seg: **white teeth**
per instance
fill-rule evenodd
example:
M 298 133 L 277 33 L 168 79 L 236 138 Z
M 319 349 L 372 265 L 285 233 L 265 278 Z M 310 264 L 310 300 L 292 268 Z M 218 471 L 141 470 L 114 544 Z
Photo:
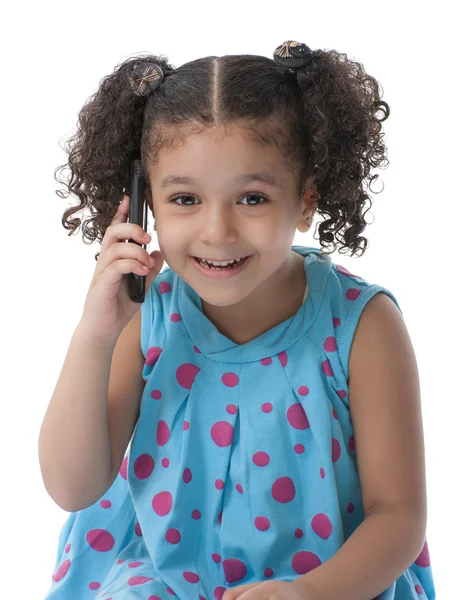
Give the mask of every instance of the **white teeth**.
M 230 264 L 232 264 L 237 261 L 235 259 L 228 261 L 204 261 L 210 264 L 212 264 L 216 266 L 226 266 Z
M 209 261 L 204 259 L 200 259 L 200 261 L 209 264 L 216 266 L 227 266 L 236 262 L 238 262 L 243 259 L 235 259 L 227 261 Z

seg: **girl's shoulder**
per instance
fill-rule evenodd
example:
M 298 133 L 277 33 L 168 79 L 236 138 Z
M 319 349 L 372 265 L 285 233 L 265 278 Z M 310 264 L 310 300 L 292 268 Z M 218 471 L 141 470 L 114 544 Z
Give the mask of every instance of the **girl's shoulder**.
M 363 311 L 371 299 L 379 293 L 386 294 L 394 303 L 402 314 L 402 310 L 396 297 L 388 288 L 380 284 L 370 282 L 359 274 L 351 272 L 340 264 L 332 263 L 328 274 L 315 329 L 324 338 L 318 342 L 323 344 L 324 348 L 336 348 L 343 374 L 347 381 L 349 380 L 348 367 L 349 355 L 356 329 Z

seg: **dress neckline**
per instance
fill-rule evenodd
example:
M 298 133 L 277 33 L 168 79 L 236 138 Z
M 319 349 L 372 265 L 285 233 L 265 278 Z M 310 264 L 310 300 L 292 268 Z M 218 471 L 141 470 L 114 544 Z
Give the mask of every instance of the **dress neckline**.
M 178 300 L 180 313 L 186 329 L 194 344 L 200 352 L 212 360 L 220 362 L 239 363 L 256 361 L 282 352 L 306 333 L 313 322 L 320 308 L 326 285 L 328 276 L 333 264 L 329 256 L 318 262 L 317 258 L 320 253 L 320 249 L 303 246 L 292 246 L 292 250 L 305 257 L 304 266 L 307 282 L 310 282 L 310 291 L 307 283 L 303 302 L 296 314 L 268 330 L 257 337 L 243 344 L 237 344 L 221 333 L 202 311 L 201 298 L 191 286 L 183 280 L 179 278 Z

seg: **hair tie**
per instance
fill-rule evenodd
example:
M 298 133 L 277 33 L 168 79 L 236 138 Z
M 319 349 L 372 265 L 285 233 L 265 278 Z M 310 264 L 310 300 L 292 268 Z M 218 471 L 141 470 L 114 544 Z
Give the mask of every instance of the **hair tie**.
M 273 58 L 278 65 L 285 67 L 285 75 L 289 78 L 295 78 L 297 75 L 297 69 L 309 65 L 313 60 L 314 56 L 313 52 L 306 44 L 291 40 L 289 40 L 277 47 L 273 54 Z
M 160 66 L 152 62 L 148 63 L 136 63 L 129 75 L 129 79 L 132 89 L 136 96 L 148 96 L 159 87 L 164 77 L 164 74 Z

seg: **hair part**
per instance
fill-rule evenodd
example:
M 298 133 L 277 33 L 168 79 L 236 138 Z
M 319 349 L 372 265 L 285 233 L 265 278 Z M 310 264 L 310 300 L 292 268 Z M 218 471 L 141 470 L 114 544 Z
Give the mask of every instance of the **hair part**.
M 308 180 L 313 181 L 319 194 L 316 211 L 327 219 L 319 224 L 319 237 L 323 255 L 334 253 L 337 245 L 351 251 L 351 256 L 365 252 L 369 241 L 361 235 L 367 225 L 364 216 L 372 205 L 367 191 L 378 175 L 369 175 L 372 167 L 386 168 L 388 163 L 381 124 L 390 114 L 389 105 L 380 99 L 380 84 L 365 72 L 363 65 L 334 50 L 315 50 L 312 64 L 297 70 L 297 81 L 287 78 L 284 68 L 271 59 L 256 55 L 209 56 L 189 62 L 175 69 L 164 56 L 135 56 L 118 65 L 112 74 L 102 79 L 99 89 L 79 111 L 77 133 L 67 141 L 68 162 L 55 171 L 55 179 L 67 187 L 67 195 L 61 190 L 55 192 L 62 198 L 74 194 L 81 203 L 64 211 L 62 223 L 71 236 L 82 225 L 83 242 L 101 241 L 128 186 L 131 161 L 140 157 L 148 189 L 149 185 L 148 171 L 155 163 L 160 150 L 181 144 L 187 135 L 212 127 L 241 128 L 262 146 L 275 145 L 280 151 L 284 162 L 295 176 L 300 196 Z M 164 79 L 156 90 L 147 97 L 134 95 L 129 79 L 133 67 L 138 62 L 159 64 L 164 74 Z M 91 216 L 83 221 L 71 216 L 88 208 Z M 71 176 L 63 180 L 56 177 L 68 165 Z M 363 212 L 367 200 L 371 205 Z

